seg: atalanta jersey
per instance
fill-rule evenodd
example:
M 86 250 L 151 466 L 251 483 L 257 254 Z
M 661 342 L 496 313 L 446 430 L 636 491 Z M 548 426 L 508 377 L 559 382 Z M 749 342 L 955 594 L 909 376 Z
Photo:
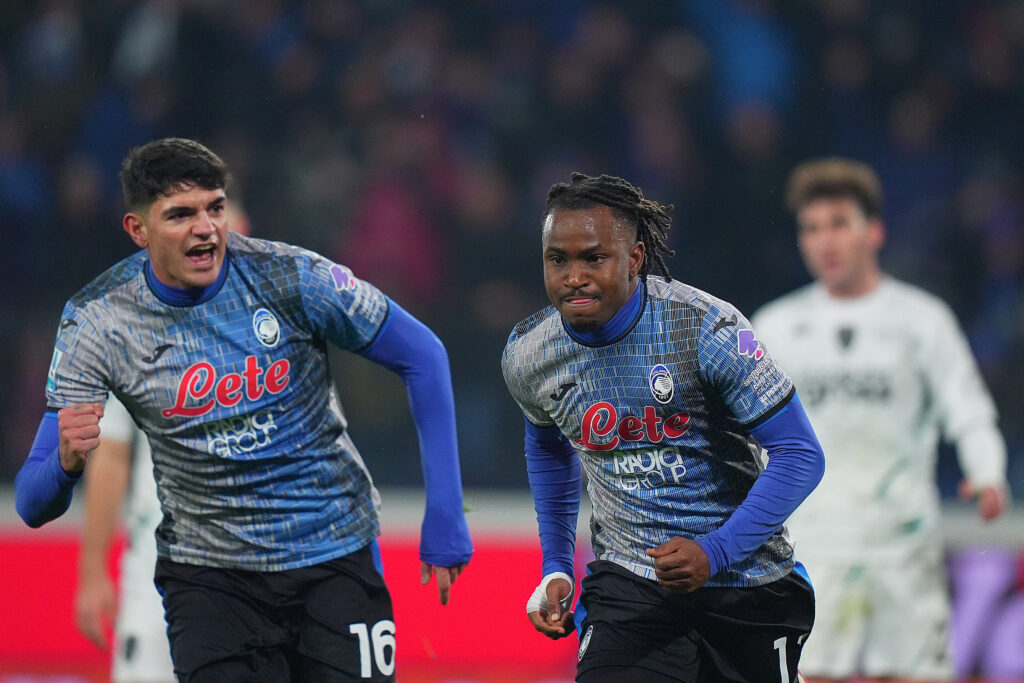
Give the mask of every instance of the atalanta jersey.
M 156 534 L 159 555 L 177 562 L 272 572 L 319 563 L 362 548 L 378 534 L 379 495 L 347 431 L 346 420 L 329 374 L 327 343 L 355 352 L 371 343 L 387 316 L 387 300 L 377 288 L 355 278 L 349 270 L 303 248 L 229 234 L 227 256 L 218 287 L 196 304 L 176 305 L 158 296 L 148 280 L 145 251 L 118 263 L 79 292 L 64 308 L 47 385 L 47 403 L 53 410 L 80 403 L 106 401 L 108 390 L 121 400 L 149 438 L 163 518 Z
M 528 420 L 539 426 L 556 425 L 577 450 L 588 477 L 588 490 L 593 506 L 591 533 L 596 558 L 617 563 L 646 578 L 655 579 L 654 563 L 644 552 L 675 536 L 697 538 L 719 528 L 743 501 L 763 467 L 759 447 L 747 431 L 789 399 L 794 386 L 759 343 L 746 318 L 730 304 L 683 283 L 653 277 L 647 280 L 643 306 L 633 326 L 620 338 L 604 346 L 588 346 L 569 335 L 555 307 L 546 308 L 516 326 L 505 349 L 502 364 L 507 386 Z M 757 586 L 787 575 L 793 564 L 792 547 L 782 528 L 750 556 L 712 577 L 708 586 Z

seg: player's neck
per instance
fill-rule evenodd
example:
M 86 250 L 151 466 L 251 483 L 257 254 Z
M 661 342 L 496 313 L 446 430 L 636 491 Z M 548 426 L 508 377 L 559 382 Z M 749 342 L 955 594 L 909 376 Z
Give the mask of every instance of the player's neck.
M 209 300 L 219 292 L 227 276 L 230 258 L 225 258 L 217 279 L 214 283 L 205 287 L 189 288 L 181 288 L 166 284 L 159 279 L 154 272 L 150 260 L 146 260 L 144 266 L 144 273 L 147 284 L 159 300 L 171 306 L 184 307 L 192 306 Z
M 594 331 L 579 331 L 574 329 L 563 319 L 563 326 L 570 336 L 578 342 L 587 346 L 605 346 L 616 342 L 623 338 L 635 325 L 643 311 L 646 298 L 646 286 L 643 278 L 637 278 L 637 282 L 634 286 L 634 290 L 623 306 L 605 323 L 598 329 Z
M 822 283 L 830 297 L 836 299 L 852 299 L 865 296 L 875 291 L 882 281 L 882 273 L 878 266 L 874 265 L 849 282 L 832 284 Z

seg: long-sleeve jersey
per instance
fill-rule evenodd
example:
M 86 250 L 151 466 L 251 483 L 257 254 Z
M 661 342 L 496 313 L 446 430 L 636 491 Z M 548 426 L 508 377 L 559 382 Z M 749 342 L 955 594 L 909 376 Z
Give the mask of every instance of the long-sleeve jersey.
M 435 409 L 444 414 L 417 419 L 428 485 L 423 554 L 434 564 L 454 564 L 468 560 L 471 549 L 463 513 L 447 357 L 438 339 L 391 302 L 376 288 L 318 254 L 293 246 L 229 234 L 228 255 L 217 282 L 192 300 L 156 282 L 143 251 L 115 265 L 72 298 L 63 311 L 46 388 L 48 408 L 53 411 L 75 404 L 105 401 L 109 391 L 122 402 L 149 438 L 163 517 L 156 536 L 159 556 L 186 563 L 272 572 L 327 561 L 366 546 L 379 532 L 379 495 L 347 429 L 347 423 L 328 371 L 327 344 L 363 354 L 404 374 L 415 413 Z M 425 357 L 419 367 L 391 348 L 380 353 L 376 342 L 408 349 L 405 338 L 427 338 L 414 355 Z M 18 480 L 30 495 L 36 472 L 23 469 Z M 56 480 L 62 472 L 42 463 L 35 469 Z
M 1005 486 L 1005 447 L 996 427 L 996 412 L 965 339 L 951 311 L 942 301 L 918 288 L 887 277 L 866 296 L 844 299 L 830 297 L 822 285 L 813 283 L 767 305 L 752 318 L 763 342 L 793 378 L 825 453 L 827 467 L 822 481 L 789 522 L 799 552 L 825 553 L 834 558 L 906 557 L 938 541 L 939 499 L 935 478 L 937 443 L 941 432 L 957 443 L 962 467 L 975 486 Z
M 762 347 L 746 319 L 730 304 L 680 282 L 650 278 L 640 284 L 636 314 L 619 337 L 592 345 L 569 330 L 555 308 L 549 306 L 515 327 L 504 351 L 502 366 L 508 388 L 529 422 L 540 428 L 556 426 L 580 456 L 593 505 L 592 540 L 596 558 L 615 562 L 646 578 L 655 578 L 653 561 L 644 552 L 674 536 L 700 539 L 718 530 L 742 504 L 763 469 L 759 446 L 749 432 L 784 409 L 793 393 L 792 383 Z M 783 526 L 750 554 L 716 574 L 707 586 L 755 586 L 783 577 L 793 567 L 793 552 Z

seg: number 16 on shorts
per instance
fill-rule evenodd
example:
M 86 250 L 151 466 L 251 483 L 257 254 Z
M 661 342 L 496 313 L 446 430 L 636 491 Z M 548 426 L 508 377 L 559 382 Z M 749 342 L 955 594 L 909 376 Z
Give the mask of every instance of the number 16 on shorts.
M 357 636 L 359 644 L 360 670 L 361 678 L 372 679 L 374 666 L 384 676 L 390 676 L 394 673 L 395 665 L 395 625 L 393 621 L 385 619 L 377 622 L 370 627 L 365 623 L 354 623 L 349 625 L 349 632 Z

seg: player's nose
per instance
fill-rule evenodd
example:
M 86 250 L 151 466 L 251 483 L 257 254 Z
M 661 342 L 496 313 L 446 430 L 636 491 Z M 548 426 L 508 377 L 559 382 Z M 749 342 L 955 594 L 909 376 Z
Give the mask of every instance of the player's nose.
M 578 289 L 587 284 L 586 271 L 578 265 L 570 265 L 566 272 L 566 284 L 569 288 Z
M 197 214 L 197 219 L 193 225 L 193 233 L 197 235 L 207 236 L 213 233 L 215 230 L 213 223 L 207 211 L 202 211 Z

